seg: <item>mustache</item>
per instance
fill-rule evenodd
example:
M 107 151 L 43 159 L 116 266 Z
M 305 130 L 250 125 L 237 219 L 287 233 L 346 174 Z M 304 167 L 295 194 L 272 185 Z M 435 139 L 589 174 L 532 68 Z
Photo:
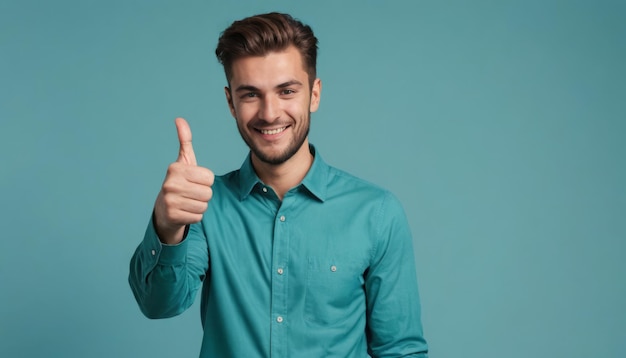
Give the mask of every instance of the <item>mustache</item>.
M 250 122 L 249 122 L 248 126 L 256 128 L 262 128 L 271 127 L 275 128 L 280 127 L 285 127 L 290 125 L 293 123 L 290 121 L 281 121 L 281 120 L 269 122 L 269 121 L 262 119 L 257 119 Z

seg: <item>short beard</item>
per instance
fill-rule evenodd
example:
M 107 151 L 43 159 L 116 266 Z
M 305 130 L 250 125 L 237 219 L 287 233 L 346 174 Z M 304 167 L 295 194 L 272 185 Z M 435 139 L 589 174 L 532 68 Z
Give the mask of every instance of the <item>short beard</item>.
M 254 155 L 261 161 L 270 165 L 279 165 L 284 163 L 296 154 L 301 148 L 308 136 L 310 128 L 310 113 L 308 113 L 307 124 L 305 130 L 301 136 L 295 137 L 293 140 L 283 153 L 281 153 L 276 156 L 271 156 L 260 150 L 238 125 L 237 127 L 242 138 Z

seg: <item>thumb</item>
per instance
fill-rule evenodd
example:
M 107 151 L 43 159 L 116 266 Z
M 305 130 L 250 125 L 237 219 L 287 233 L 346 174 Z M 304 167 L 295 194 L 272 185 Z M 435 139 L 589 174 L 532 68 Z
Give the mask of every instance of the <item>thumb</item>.
M 192 135 L 191 130 L 186 120 L 180 117 L 176 118 L 175 122 L 177 129 L 180 146 L 177 162 L 183 163 L 191 165 L 197 165 L 195 154 L 193 150 L 192 143 Z

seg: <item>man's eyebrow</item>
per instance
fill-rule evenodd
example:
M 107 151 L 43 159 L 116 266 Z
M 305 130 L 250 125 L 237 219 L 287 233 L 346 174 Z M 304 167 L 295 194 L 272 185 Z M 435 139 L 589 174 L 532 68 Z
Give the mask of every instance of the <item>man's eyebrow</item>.
M 253 92 L 258 91 L 258 88 L 255 87 L 250 85 L 239 85 L 235 90 L 235 92 L 246 91 L 251 91 Z
M 302 86 L 302 83 L 299 81 L 295 80 L 291 80 L 280 84 L 275 87 L 278 88 L 283 88 L 293 86 Z

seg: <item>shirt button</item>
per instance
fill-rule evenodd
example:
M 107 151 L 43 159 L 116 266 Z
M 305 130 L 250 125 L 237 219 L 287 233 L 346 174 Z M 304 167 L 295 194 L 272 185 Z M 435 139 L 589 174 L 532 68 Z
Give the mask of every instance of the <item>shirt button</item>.
M 283 222 L 286 220 L 285 216 L 283 215 L 281 216 L 280 217 L 280 221 Z
M 152 256 L 155 256 L 156 255 L 156 251 L 154 249 L 152 250 L 151 251 Z
M 277 271 L 278 274 L 281 275 L 284 273 L 284 272 L 283 268 L 278 268 Z
M 265 187 L 263 187 L 262 190 L 265 194 L 266 193 L 268 192 L 268 189 Z
M 337 271 L 337 267 L 334 265 L 333 264 L 330 268 L 330 269 L 332 272 L 336 272 Z
M 283 318 L 282 316 L 278 316 L 276 319 L 276 320 L 278 323 L 282 323 L 283 322 Z

